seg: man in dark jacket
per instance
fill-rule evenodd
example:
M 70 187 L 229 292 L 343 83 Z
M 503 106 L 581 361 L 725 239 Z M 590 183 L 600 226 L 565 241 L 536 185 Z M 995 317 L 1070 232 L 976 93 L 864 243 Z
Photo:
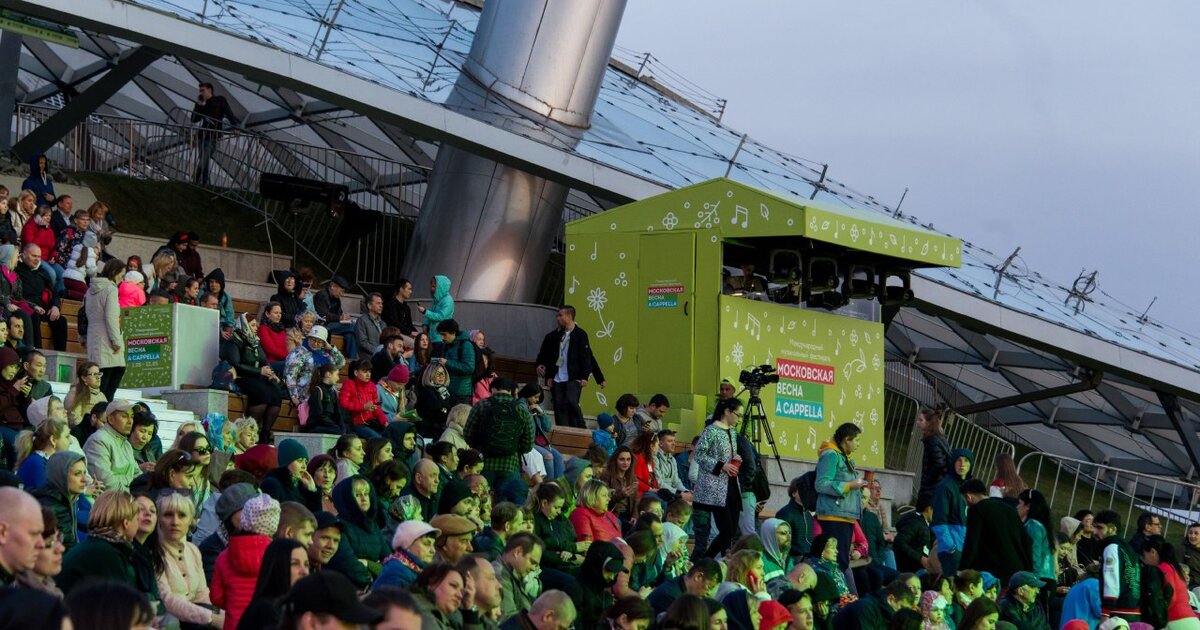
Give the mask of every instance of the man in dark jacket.
M 915 573 L 928 568 L 928 557 L 933 543 L 932 532 L 929 522 L 932 516 L 931 497 L 918 497 L 916 505 L 916 509 L 903 515 L 898 521 L 896 527 L 897 532 L 893 544 L 897 570 L 903 573 Z
M 813 519 L 812 514 L 803 503 L 801 497 L 801 477 L 797 477 L 789 484 L 789 502 L 776 513 L 776 517 L 788 523 L 791 530 L 791 547 L 787 554 L 795 561 L 799 562 L 809 554 L 813 537 Z
M 916 602 L 916 597 L 904 581 L 897 579 L 886 586 L 883 591 L 871 594 L 856 601 L 841 609 L 833 619 L 833 630 L 887 629 L 889 621 L 895 612 L 903 608 L 912 608 Z
M 537 357 L 537 375 L 546 380 L 551 389 L 556 421 L 566 426 L 584 428 L 583 414 L 579 405 L 580 395 L 590 376 L 594 376 L 600 388 L 604 389 L 605 379 L 591 349 L 587 333 L 575 323 L 576 310 L 571 306 L 562 306 L 556 316 L 557 328 L 545 336 Z
M 342 335 L 345 343 L 343 354 L 348 357 L 357 357 L 357 346 L 351 317 L 343 311 L 340 298 L 350 286 L 348 281 L 340 275 L 334 275 L 324 289 L 316 293 L 313 298 L 313 304 L 318 316 L 325 320 L 325 325 L 330 334 Z
M 664 581 L 650 593 L 646 599 L 654 611 L 655 617 L 665 613 L 674 601 L 685 593 L 695 595 L 699 597 L 713 597 L 721 580 L 722 574 L 720 565 L 714 560 L 710 558 L 698 558 L 685 575 Z
M 217 131 L 221 129 L 225 120 L 237 125 L 238 120 L 224 96 L 214 96 L 212 83 L 202 82 L 199 86 L 199 96 L 193 107 L 192 122 L 199 123 L 201 130 L 198 135 L 200 153 L 194 183 L 205 185 L 209 184 L 209 163 L 216 150 Z
M 951 471 L 936 486 L 933 494 L 931 527 L 937 540 L 938 556 L 944 575 L 956 575 L 960 561 L 965 533 L 967 506 L 960 491 L 963 482 L 969 478 L 974 462 L 974 455 L 970 449 L 958 448 L 951 453 Z
M 382 347 L 371 358 L 371 381 L 377 382 L 386 377 L 395 366 L 404 362 L 405 356 L 403 337 L 391 326 L 382 331 L 380 341 Z
M 577 614 L 576 608 L 570 596 L 559 590 L 546 590 L 533 603 L 528 611 L 522 611 L 510 617 L 499 625 L 499 630 L 556 630 L 573 627 Z
M 1032 541 L 1015 509 L 1001 498 L 985 498 L 987 491 L 981 480 L 973 479 L 962 484 L 962 492 L 965 502 L 971 506 L 968 511 L 966 533 L 962 554 L 962 566 L 990 573 L 1004 584 L 1018 571 L 1032 571 Z
M 1000 620 L 1011 623 L 1019 630 L 1051 630 L 1044 610 L 1037 603 L 1037 597 L 1043 585 L 1043 581 L 1032 573 L 1023 570 L 1012 575 L 1008 582 L 1008 588 L 1006 593 L 999 603 L 1001 613 Z
M 418 332 L 412 321 L 411 309 L 406 302 L 411 298 L 413 290 L 412 282 L 405 278 L 401 278 L 393 285 L 393 298 L 385 300 L 382 317 L 386 325 L 398 328 L 402 335 L 414 340 Z
M 33 243 L 28 243 L 22 249 L 20 261 L 15 271 L 20 280 L 22 297 L 35 310 L 30 316 L 30 327 L 26 329 L 24 342 L 31 348 L 41 348 L 41 322 L 47 322 L 51 331 L 54 350 L 65 351 L 67 339 L 67 321 L 59 312 L 59 296 L 54 290 L 54 284 L 50 277 L 54 272 L 43 267 L 41 247 Z

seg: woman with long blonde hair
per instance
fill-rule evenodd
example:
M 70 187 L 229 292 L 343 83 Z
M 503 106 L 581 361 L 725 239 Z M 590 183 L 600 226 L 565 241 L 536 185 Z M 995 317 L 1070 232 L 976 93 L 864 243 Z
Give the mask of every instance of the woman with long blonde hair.
M 33 431 L 22 431 L 15 440 L 15 448 L 17 456 L 17 474 L 21 479 L 26 491 L 32 491 L 45 485 L 47 462 L 54 453 L 66 450 L 70 445 L 70 434 L 66 421 L 55 418 L 47 418 Z
M 18 234 L 22 233 L 25 223 L 30 220 L 36 211 L 37 206 L 35 193 L 33 191 L 26 189 L 19 194 L 15 210 L 16 212 L 11 213 L 11 219 L 15 230 Z
M 76 379 L 69 390 L 64 402 L 68 420 L 71 426 L 76 426 L 87 416 L 96 404 L 109 402 L 100 388 L 101 378 L 100 368 L 96 362 L 86 361 L 79 365 L 76 371 Z

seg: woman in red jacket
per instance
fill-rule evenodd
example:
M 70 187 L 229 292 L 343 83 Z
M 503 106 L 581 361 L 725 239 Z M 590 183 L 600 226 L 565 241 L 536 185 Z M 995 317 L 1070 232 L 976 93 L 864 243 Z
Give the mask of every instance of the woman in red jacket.
M 269 363 L 278 363 L 282 364 L 287 360 L 288 350 L 286 329 L 282 322 L 282 308 L 280 304 L 272 301 L 267 303 L 263 311 L 263 321 L 258 330 L 260 344 L 263 349 Z M 282 366 L 277 370 L 273 364 L 272 368 L 278 374 L 284 373 Z
M 578 542 L 608 542 L 621 536 L 621 528 L 619 520 L 608 508 L 611 492 L 607 484 L 597 479 L 593 479 L 584 483 L 580 491 L 579 504 L 570 514 L 569 519 L 576 532 Z
M 370 379 L 372 366 L 369 359 L 362 359 L 352 363 L 352 377 L 343 384 L 339 397 L 339 404 L 350 416 L 354 432 L 364 439 L 378 438 L 389 421 L 381 409 L 377 386 Z
M 47 256 L 53 251 L 56 241 L 53 231 L 50 225 L 53 210 L 47 206 L 41 206 L 37 211 L 32 220 L 26 222 L 22 230 L 21 239 L 22 247 L 30 243 L 35 243 L 41 247 L 43 255 Z
M 659 490 L 659 485 L 655 472 L 656 456 L 660 447 L 660 442 L 656 432 L 646 431 L 639 434 L 632 444 L 632 449 L 635 455 L 634 470 L 637 479 L 639 495 L 649 492 L 653 492 Z

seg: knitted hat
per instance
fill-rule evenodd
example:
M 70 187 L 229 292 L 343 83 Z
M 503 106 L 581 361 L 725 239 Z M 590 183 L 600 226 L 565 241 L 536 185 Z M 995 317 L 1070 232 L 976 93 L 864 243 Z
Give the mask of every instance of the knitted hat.
M 286 467 L 298 459 L 308 459 L 308 454 L 307 449 L 299 442 L 291 438 L 280 441 L 276 448 L 277 452 L 277 464 L 281 467 Z
M 48 409 L 51 396 L 47 395 L 30 403 L 26 411 L 26 417 L 35 430 L 40 427 L 45 420 L 48 414 Z
M 793 618 L 788 609 L 778 602 L 773 600 L 762 601 L 759 605 L 760 623 L 760 629 L 765 630 L 770 630 L 782 624 L 790 624 Z
M 139 271 L 134 270 L 132 271 L 127 271 L 124 275 L 124 281 L 129 282 L 136 283 L 145 282 L 145 276 Z
M 243 482 L 233 484 L 220 493 L 216 503 L 215 510 L 220 521 L 225 522 L 235 513 L 243 509 L 247 501 L 256 496 L 259 492 L 254 486 L 248 483 Z
M 408 383 L 410 376 L 410 372 L 408 366 L 402 363 L 399 363 L 392 368 L 387 375 L 387 379 L 392 382 L 405 384 Z
M 615 421 L 611 414 L 605 413 L 600 413 L 597 417 L 598 429 L 608 431 L 615 423 Z
M 945 598 L 939 593 L 935 591 L 925 591 L 920 600 L 920 607 L 923 614 L 927 617 L 931 612 L 936 611 L 944 610 L 948 604 Z
M 234 458 L 236 467 L 251 473 L 260 481 L 266 473 L 277 466 L 277 457 L 276 448 L 267 444 L 257 444 Z
M 985 572 L 980 572 L 985 592 L 986 591 L 994 587 L 999 585 L 999 580 L 995 576 L 988 572 L 984 571 Z
M 246 501 L 242 511 L 241 524 L 241 530 L 265 536 L 274 536 L 279 524 L 281 507 L 279 502 L 269 495 L 265 494 L 260 494 Z
M 427 523 L 417 520 L 409 520 L 398 525 L 392 540 L 392 547 L 394 550 L 399 549 L 405 549 L 419 538 L 431 534 L 435 537 L 439 536 L 441 532 Z
M 0 368 L 10 365 L 18 364 L 20 363 L 20 359 L 16 352 L 6 344 L 2 347 L 0 347 Z
M 455 478 L 450 481 L 442 488 L 438 505 L 437 513 L 442 514 L 446 514 L 451 513 L 452 508 L 462 500 L 473 496 L 468 486 L 461 480 Z

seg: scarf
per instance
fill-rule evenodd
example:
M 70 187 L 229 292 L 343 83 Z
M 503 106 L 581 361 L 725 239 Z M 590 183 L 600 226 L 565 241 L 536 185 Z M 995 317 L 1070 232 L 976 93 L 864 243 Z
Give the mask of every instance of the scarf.
M 402 549 L 397 549 L 394 553 L 389 556 L 388 560 L 395 560 L 418 575 L 422 573 L 426 567 L 424 563 L 412 556 L 406 551 Z
M 100 528 L 89 528 L 87 533 L 89 538 L 95 538 L 106 541 L 116 546 L 132 551 L 132 543 L 119 534 L 114 527 L 102 527 Z

